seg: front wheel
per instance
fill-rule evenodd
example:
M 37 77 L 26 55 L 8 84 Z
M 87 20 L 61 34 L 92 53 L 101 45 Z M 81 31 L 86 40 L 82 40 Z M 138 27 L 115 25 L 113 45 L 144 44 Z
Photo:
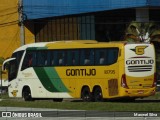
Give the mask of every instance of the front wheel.
M 22 91 L 24 101 L 33 101 L 31 94 L 30 88 L 28 87 L 24 89 L 23 92 Z

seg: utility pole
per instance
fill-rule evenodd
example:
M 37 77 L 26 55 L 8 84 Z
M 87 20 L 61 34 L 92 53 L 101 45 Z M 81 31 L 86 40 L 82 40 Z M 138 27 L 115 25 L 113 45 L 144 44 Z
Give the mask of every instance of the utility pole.
M 0 71 L 1 77 L 1 96 L 2 94 L 2 86 L 3 88 L 2 83 L 2 70 Z
M 25 43 L 25 35 L 24 26 L 24 22 L 23 9 L 23 0 L 19 0 L 19 5 L 18 9 L 19 15 L 19 19 L 20 33 L 20 43 L 22 47 Z

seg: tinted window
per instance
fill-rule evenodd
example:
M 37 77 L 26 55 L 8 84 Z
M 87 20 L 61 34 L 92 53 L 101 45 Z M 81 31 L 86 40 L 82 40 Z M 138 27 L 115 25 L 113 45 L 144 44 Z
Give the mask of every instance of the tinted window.
M 36 55 L 37 57 L 36 51 L 27 51 L 23 61 L 22 68 L 22 70 L 28 68 L 29 67 L 36 66 L 37 61 L 36 60 Z
M 19 66 L 22 56 L 24 52 L 25 51 L 19 51 L 17 52 L 16 52 L 12 54 L 12 58 L 16 58 L 16 63 L 17 61 L 16 65 L 17 63 L 17 68 L 18 70 Z
M 67 65 L 72 66 L 80 65 L 79 64 L 79 50 L 78 49 L 74 49 L 72 50 L 68 50 L 67 53 Z
M 105 65 L 106 63 L 106 58 L 107 52 L 106 54 L 106 49 L 96 49 L 95 56 L 95 64 L 98 65 Z
M 80 58 L 80 65 L 94 65 L 94 49 L 81 49 Z
M 112 49 L 107 49 L 107 55 L 108 53 L 107 60 L 107 64 L 112 64 L 116 62 L 118 57 L 118 49 L 114 48 Z
M 36 53 L 37 59 L 36 57 L 37 61 L 36 59 L 37 63 L 36 67 L 37 66 L 49 66 L 50 64 L 51 57 L 49 56 L 51 56 L 49 51 L 37 51 Z
M 95 59 L 95 65 L 108 65 L 112 64 L 116 62 L 118 58 L 118 48 L 105 48 L 101 49 L 96 49 L 95 53 L 95 57 L 96 61 Z
M 93 48 L 89 49 L 75 49 L 57 50 L 45 50 L 31 51 L 27 51 L 23 62 L 22 69 L 22 70 L 27 68 L 30 67 L 39 67 L 56 66 L 78 66 L 83 65 L 81 66 L 104 65 L 109 65 L 113 64 L 117 61 L 118 57 L 118 53 L 119 49 L 117 48 Z
M 67 62 L 66 55 L 67 57 L 67 53 L 63 50 L 57 50 L 59 51 L 55 51 L 55 55 L 56 57 L 54 58 L 57 58 L 56 61 L 57 64 L 55 65 L 60 66 L 65 66 Z

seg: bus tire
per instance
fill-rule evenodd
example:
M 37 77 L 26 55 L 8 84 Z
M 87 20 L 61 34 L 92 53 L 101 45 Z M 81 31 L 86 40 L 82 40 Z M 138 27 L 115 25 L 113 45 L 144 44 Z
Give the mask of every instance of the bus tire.
M 54 98 L 53 101 L 56 102 L 62 102 L 63 100 L 63 98 Z
M 26 87 L 23 89 L 22 96 L 25 102 L 26 101 L 33 101 L 31 94 L 30 88 L 28 87 Z
M 90 87 L 83 87 L 81 93 L 81 97 L 84 102 L 90 102 L 91 100 L 91 94 L 89 88 Z
M 94 102 L 102 102 L 103 101 L 103 97 L 101 88 L 100 87 L 96 87 L 93 92 L 93 98 Z

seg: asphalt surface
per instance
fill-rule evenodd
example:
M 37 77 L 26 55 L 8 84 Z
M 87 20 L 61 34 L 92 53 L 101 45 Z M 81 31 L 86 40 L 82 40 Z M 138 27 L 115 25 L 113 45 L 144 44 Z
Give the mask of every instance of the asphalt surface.
M 81 111 L 73 110 L 67 111 L 69 110 L 51 109 L 33 108 L 15 107 L 0 107 L 0 120 L 160 120 L 160 111 L 159 113 L 155 113 L 139 112 L 112 112 L 94 111 Z
M 0 107 L 0 120 L 160 120 L 160 112 L 124 112 L 120 112 L 94 111 L 87 111 L 69 110 L 55 109 L 33 108 L 15 107 Z M 160 100 L 154 100 L 146 98 L 147 99 L 139 99 L 135 101 L 138 102 L 154 102 L 152 101 L 160 102 Z M 70 101 L 68 99 L 64 101 Z M 0 101 L 2 100 L 4 99 L 0 99 Z M 80 101 L 79 99 L 78 101 Z M 71 100 L 72 102 L 72 99 Z

